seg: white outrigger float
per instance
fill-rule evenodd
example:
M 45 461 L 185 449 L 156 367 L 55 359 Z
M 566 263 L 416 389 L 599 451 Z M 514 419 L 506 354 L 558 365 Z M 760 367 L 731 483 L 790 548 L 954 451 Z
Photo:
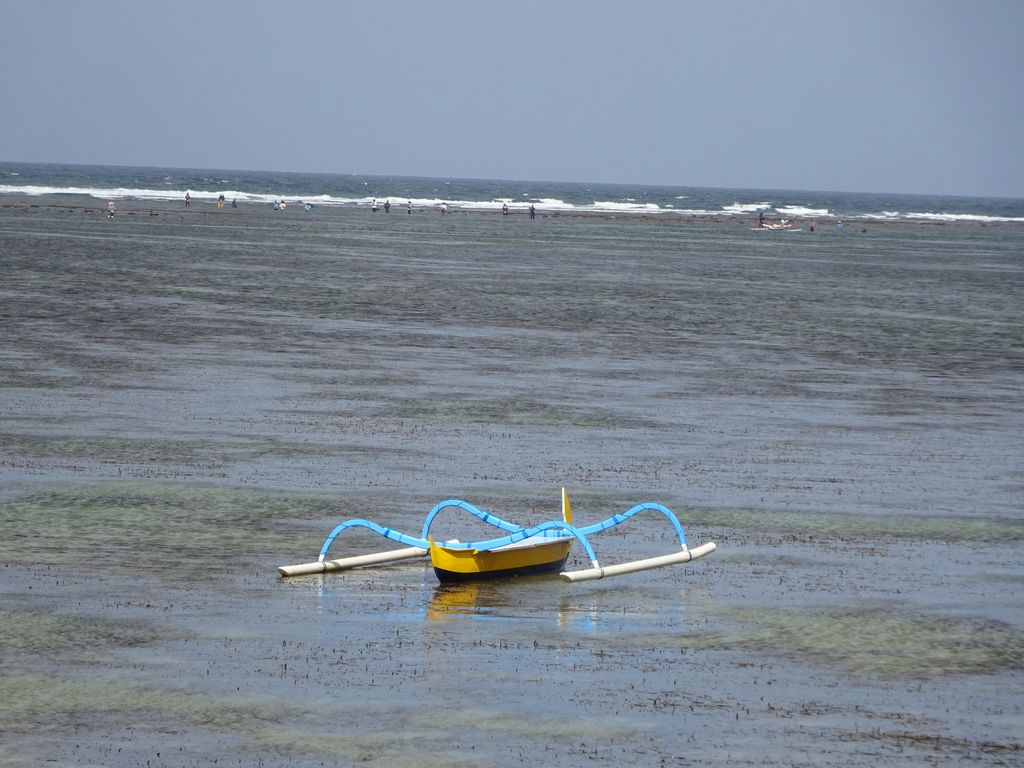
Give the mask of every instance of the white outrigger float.
M 715 551 L 716 543 L 708 542 L 692 549 L 688 548 L 683 527 L 673 512 L 663 505 L 652 502 L 641 503 L 590 526 L 578 527 L 574 524 L 567 492 L 562 488 L 562 518 L 527 527 L 515 525 L 459 499 L 448 499 L 437 504 L 426 517 L 419 537 L 409 535 L 364 519 L 351 519 L 338 525 L 327 537 L 316 562 L 279 567 L 278 572 L 284 577 L 331 572 L 429 555 L 437 578 L 443 583 L 510 577 L 523 574 L 558 572 L 563 581 L 571 583 L 605 578 L 694 561 Z M 673 526 L 678 536 L 681 549 L 668 554 L 602 567 L 588 538 L 616 527 L 646 510 L 661 513 Z M 450 508 L 462 509 L 478 519 L 503 531 L 505 535 L 489 539 L 465 542 L 454 539 L 438 542 L 430 534 L 431 525 L 441 511 Z M 405 547 L 376 553 L 328 560 L 327 555 L 332 544 L 344 531 L 357 528 L 368 529 Z M 562 571 L 574 541 L 580 542 L 590 560 L 591 568 L 572 571 Z

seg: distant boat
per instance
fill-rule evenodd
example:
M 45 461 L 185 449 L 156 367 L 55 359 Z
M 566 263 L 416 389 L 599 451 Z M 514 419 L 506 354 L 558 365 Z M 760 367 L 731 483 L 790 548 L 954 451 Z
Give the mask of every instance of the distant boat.
M 779 231 L 777 230 L 794 231 L 801 231 L 802 227 L 799 227 L 788 219 L 782 219 L 775 222 L 770 222 L 766 220 L 751 228 L 752 230 Z

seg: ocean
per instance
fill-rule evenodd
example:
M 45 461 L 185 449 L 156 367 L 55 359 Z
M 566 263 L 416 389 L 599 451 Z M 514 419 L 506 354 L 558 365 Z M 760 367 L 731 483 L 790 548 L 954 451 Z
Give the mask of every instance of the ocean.
M 1024 723 L 1024 201 L 1008 200 L 4 164 L 0 177 L 0 763 L 135 766 L 291 765 L 438 766 L 606 765 L 803 766 L 1010 765 L 1020 761 Z M 551 576 L 442 587 L 422 559 L 282 581 L 277 566 L 312 561 L 336 524 L 357 517 L 415 534 L 436 502 L 457 497 L 525 525 L 558 517 L 561 486 L 568 489 L 576 522 L 585 526 L 644 501 L 662 502 L 681 518 L 690 547 L 714 540 L 718 551 L 697 562 L 571 586 Z M 653 513 L 591 540 L 603 566 L 677 551 L 675 531 Z M 391 548 L 372 534 L 343 535 L 331 547 L 332 558 Z M 442 537 L 476 538 L 475 523 L 452 512 L 436 523 Z M 790 228 L 756 228 L 760 213 Z M 576 546 L 569 567 L 589 565 Z
M 393 205 L 432 209 L 446 202 L 452 209 L 497 210 L 505 203 L 512 209 L 526 210 L 530 205 L 545 212 L 642 213 L 651 215 L 756 217 L 758 210 L 769 216 L 834 220 L 1024 222 L 1024 199 L 681 187 L 515 181 L 476 180 L 328 174 L 0 163 L 0 194 L 83 194 L 102 199 L 182 200 L 187 192 L 196 200 L 215 201 L 222 193 L 229 200 L 247 203 L 269 203 L 280 200 L 318 205 L 367 207 L 390 200 Z

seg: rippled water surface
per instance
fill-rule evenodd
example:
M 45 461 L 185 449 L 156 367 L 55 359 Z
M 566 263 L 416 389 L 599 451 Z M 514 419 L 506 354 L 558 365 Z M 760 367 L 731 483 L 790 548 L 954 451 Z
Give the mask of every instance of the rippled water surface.
M 530 765 L 1009 765 L 1019 763 L 1024 732 L 1024 453 L 1023 229 L 1015 227 L 889 225 L 799 232 L 752 232 L 745 223 L 606 217 L 370 214 L 361 210 L 190 209 L 126 201 L 112 222 L 89 199 L 6 199 L 0 210 L 0 417 L 0 723 L 0 764 L 497 766 Z M 334 524 L 358 516 L 415 534 L 435 502 L 457 496 L 525 524 L 555 518 L 561 486 L 569 487 L 577 522 L 589 523 L 641 501 L 661 501 L 681 516 L 691 545 L 714 540 L 719 551 L 694 564 L 576 585 L 544 577 L 441 587 L 422 559 L 330 576 L 278 580 L 276 566 L 313 560 Z M 644 516 L 593 542 L 604 564 L 673 551 L 674 533 L 659 515 Z M 364 532 L 336 541 L 331 556 L 389 548 Z M 476 529 L 453 513 L 437 520 L 441 534 L 471 538 Z

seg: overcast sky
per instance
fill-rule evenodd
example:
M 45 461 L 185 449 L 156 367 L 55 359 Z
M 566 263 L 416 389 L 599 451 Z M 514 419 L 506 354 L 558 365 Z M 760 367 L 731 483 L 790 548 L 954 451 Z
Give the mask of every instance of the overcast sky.
M 77 2 L 4 0 L 0 37 L 0 160 L 706 186 L 1024 196 L 1024 2 L 1017 0 L 776 0 L 772 2 L 659 0 L 471 0 L 350 2 L 234 0 Z

